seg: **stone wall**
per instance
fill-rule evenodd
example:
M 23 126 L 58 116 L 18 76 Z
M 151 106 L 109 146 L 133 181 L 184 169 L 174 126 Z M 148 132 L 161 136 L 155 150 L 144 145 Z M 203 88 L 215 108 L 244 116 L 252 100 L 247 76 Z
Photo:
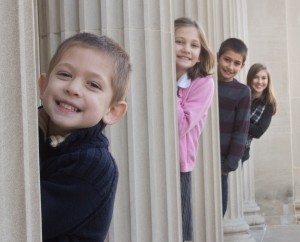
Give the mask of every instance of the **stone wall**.
M 249 32 L 249 65 L 257 62 L 261 62 L 267 65 L 270 71 L 277 101 L 278 109 L 267 132 L 258 140 L 254 140 L 251 159 L 254 163 L 255 171 L 256 200 L 261 207 L 262 212 L 265 216 L 267 224 L 282 224 L 295 223 L 294 201 L 299 201 L 299 163 L 298 159 L 299 147 L 299 127 L 299 109 L 296 104 L 299 102 L 299 93 L 297 89 L 299 86 L 297 78 L 299 73 L 298 60 L 298 56 L 300 49 L 297 40 L 299 36 L 299 21 L 300 15 L 296 10 L 299 6 L 298 1 L 292 0 L 278 0 L 275 5 L 272 0 L 256 1 L 247 1 Z

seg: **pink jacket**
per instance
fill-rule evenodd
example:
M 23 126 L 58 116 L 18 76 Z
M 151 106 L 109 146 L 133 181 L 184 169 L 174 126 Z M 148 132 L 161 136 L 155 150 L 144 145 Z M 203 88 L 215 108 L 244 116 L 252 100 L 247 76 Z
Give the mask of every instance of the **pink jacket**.
M 180 88 L 178 92 L 177 105 L 179 133 L 179 146 L 180 168 L 180 172 L 189 172 L 193 170 L 195 166 L 195 162 L 198 148 L 199 144 L 199 138 L 202 131 L 204 127 L 208 111 L 212 102 L 212 98 L 214 93 L 214 81 L 210 75 L 206 77 L 198 78 L 192 81 L 190 85 L 186 88 Z

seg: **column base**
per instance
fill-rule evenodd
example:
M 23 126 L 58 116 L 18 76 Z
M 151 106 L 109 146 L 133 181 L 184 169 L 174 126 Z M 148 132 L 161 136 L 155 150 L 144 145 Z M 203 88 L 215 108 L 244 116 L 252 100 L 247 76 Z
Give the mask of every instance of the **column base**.
M 256 240 L 247 232 L 246 232 L 242 234 L 227 234 L 225 235 L 224 233 L 224 240 L 222 241 L 227 242 L 256 242 Z
M 254 202 L 244 202 L 243 210 L 244 212 L 244 217 L 247 223 L 251 226 L 260 226 L 263 228 L 265 224 L 265 218 L 257 212 L 260 211 L 260 207 Z
M 224 232 L 224 242 L 256 242 L 249 232 L 249 226 L 244 218 L 239 218 L 241 219 L 236 219 L 224 220 L 223 230 Z
M 256 229 L 261 227 L 263 229 L 265 226 L 265 221 L 264 217 L 257 213 L 252 213 L 254 214 L 248 213 L 244 213 L 244 215 L 246 222 L 250 225 L 251 229 L 254 225 Z

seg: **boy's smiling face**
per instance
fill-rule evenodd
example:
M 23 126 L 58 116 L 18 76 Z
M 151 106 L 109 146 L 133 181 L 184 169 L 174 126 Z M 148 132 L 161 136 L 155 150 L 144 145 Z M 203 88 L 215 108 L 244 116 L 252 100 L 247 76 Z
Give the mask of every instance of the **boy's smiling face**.
M 40 95 L 43 106 L 52 121 L 54 135 L 64 135 L 77 129 L 91 127 L 95 125 L 103 119 L 105 121 L 106 116 L 110 114 L 110 106 L 113 95 L 113 91 L 111 83 L 113 71 L 112 68 L 112 62 L 110 58 L 102 52 L 98 50 L 84 47 L 76 45 L 69 48 L 64 54 L 52 71 L 49 76 L 41 75 L 39 82 L 40 90 Z
M 227 82 L 232 81 L 239 71 L 243 68 L 244 64 L 244 59 L 243 55 L 238 53 L 231 50 L 227 50 L 220 56 L 218 56 L 218 79 L 221 81 Z

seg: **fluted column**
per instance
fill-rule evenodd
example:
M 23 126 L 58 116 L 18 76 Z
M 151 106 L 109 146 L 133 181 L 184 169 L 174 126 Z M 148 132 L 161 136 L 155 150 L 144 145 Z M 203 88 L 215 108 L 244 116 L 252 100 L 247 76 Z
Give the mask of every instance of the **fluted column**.
M 208 117 L 206 126 L 202 134 L 197 160 L 198 164 L 193 172 L 193 188 L 192 192 L 193 200 L 193 211 L 194 233 L 194 241 L 197 242 L 216 241 L 220 242 L 223 241 L 222 218 L 221 196 L 220 177 L 220 170 L 219 151 L 218 146 L 213 146 L 214 142 L 214 138 L 218 140 L 217 126 L 216 109 L 212 108 Z
M 244 216 L 247 222 L 250 226 L 259 226 L 263 227 L 265 222 L 264 218 L 263 216 L 259 214 L 260 208 L 255 201 L 255 196 L 254 175 L 254 165 L 252 160 L 251 159 L 243 163 L 242 173 L 243 189 L 243 204 Z
M 132 84 L 128 100 L 129 108 L 126 122 L 127 130 L 122 131 L 116 126 L 111 128 L 112 151 L 119 150 L 120 155 L 122 148 L 119 143 L 119 133 L 126 132 L 127 159 L 123 158 L 124 170 L 127 174 L 128 184 L 120 184 L 119 188 L 123 193 L 118 195 L 114 219 L 110 235 L 116 242 L 120 241 L 137 242 L 167 241 L 171 242 L 181 241 L 181 223 L 179 177 L 179 166 L 177 144 L 177 124 L 175 104 L 175 73 L 173 57 L 173 25 L 170 1 L 155 1 L 149 0 L 145 1 L 125 1 L 120 13 L 123 17 L 124 31 L 124 45 L 129 52 L 133 66 Z M 106 23 L 108 33 L 114 33 L 116 25 L 115 17 L 107 14 Z M 121 229 L 127 221 L 131 223 L 127 225 L 130 231 L 125 240 Z M 125 211 L 131 211 L 122 221 L 116 218 Z M 127 194 L 127 207 L 124 203 L 124 194 Z M 112 1 L 107 1 L 107 7 L 112 8 Z
M 220 155 L 219 144 L 218 100 L 217 89 L 217 78 L 214 74 L 215 86 L 215 93 L 212 105 L 209 112 L 203 133 L 201 135 L 196 167 L 192 174 L 192 196 L 194 232 L 194 242 L 218 241 L 219 242 L 223 241 L 222 218 L 221 191 Z M 216 41 L 219 31 L 214 23 L 219 17 L 216 10 L 219 6 L 219 1 L 203 0 L 191 0 L 189 1 L 177 0 L 175 4 L 175 18 L 183 16 L 186 16 L 196 20 L 201 24 L 205 31 L 211 48 L 215 53 L 218 47 Z
M 242 199 L 243 195 L 242 178 L 241 166 L 239 166 L 237 171 L 229 173 L 228 178 L 228 205 L 226 213 L 224 219 L 224 223 L 223 227 L 224 231 L 224 242 L 256 242 L 248 232 L 249 227 L 243 215 L 243 207 Z
M 1 242 L 10 242 L 14 241 L 27 242 L 37 242 L 41 241 L 41 229 L 39 193 L 39 176 L 37 130 L 37 95 L 36 91 L 37 69 L 37 44 L 36 25 L 35 21 L 36 17 L 36 4 L 34 0 L 14 1 L 4 0 L 0 2 L 0 30 L 2 34 L 0 40 L 0 80 L 1 84 L 0 93 L 0 167 L 0 238 Z
M 229 188 L 228 203 L 228 208 L 223 222 L 224 236 L 224 241 L 232 242 L 255 241 L 252 237 L 248 234 L 249 226 L 246 221 L 243 214 L 243 189 L 241 175 L 241 164 L 236 171 L 229 174 L 229 179 L 228 184 Z M 230 37 L 234 37 L 242 39 L 248 46 L 248 36 L 247 13 L 247 7 L 246 0 L 223 0 L 219 6 L 221 7 L 221 11 L 217 12 L 222 16 L 217 24 L 220 26 L 223 31 L 223 39 L 219 39 L 220 43 L 224 40 Z M 246 67 L 244 67 L 236 78 L 244 84 L 246 80 L 246 71 L 248 64 L 246 59 Z

